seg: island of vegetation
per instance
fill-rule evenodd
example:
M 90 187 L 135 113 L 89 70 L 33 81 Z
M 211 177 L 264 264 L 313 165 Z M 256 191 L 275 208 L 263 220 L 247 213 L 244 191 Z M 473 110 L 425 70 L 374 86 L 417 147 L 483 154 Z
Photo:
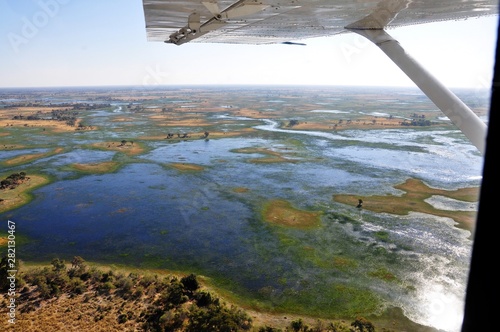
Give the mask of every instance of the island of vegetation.
M 78 117 L 79 111 L 86 110 L 90 110 L 108 106 L 100 104 L 72 103 L 54 105 L 29 102 L 21 102 L 5 105 L 3 106 L 4 114 L 0 119 L 0 125 L 4 125 L 8 127 L 40 127 L 43 131 L 47 128 L 57 132 L 66 131 L 70 131 L 95 130 L 93 126 L 85 126 Z
M 424 201 L 434 195 L 438 195 L 447 197 L 458 200 L 469 202 L 476 202 L 478 199 L 479 191 L 479 187 L 463 188 L 451 191 L 442 189 L 432 188 L 428 186 L 420 180 L 416 179 L 408 179 L 407 181 L 393 187 L 407 192 L 401 196 L 389 195 L 380 195 L 366 197 L 351 195 L 334 195 L 333 200 L 338 202 L 355 206 L 375 212 L 402 215 L 406 215 L 410 212 L 420 212 L 442 217 L 447 217 L 452 219 L 458 223 L 459 227 L 473 232 L 477 211 L 441 210 Z
M 122 140 L 119 142 L 112 142 L 114 141 L 106 142 L 100 142 L 92 144 L 92 147 L 103 150 L 112 151 L 116 151 L 124 153 L 130 156 L 141 154 L 145 151 L 144 147 L 140 144 L 136 143 L 133 141 Z
M 204 169 L 204 167 L 199 165 L 187 163 L 170 163 L 169 166 L 181 171 L 203 171 Z
M 6 166 L 16 166 L 32 162 L 34 161 L 61 153 L 65 150 L 61 146 L 50 151 L 42 153 L 37 153 L 21 155 L 7 160 L 3 162 Z
M 412 113 L 410 118 L 401 118 L 390 115 L 384 116 L 373 116 L 365 115 L 352 118 L 332 120 L 332 119 L 319 122 L 315 121 L 300 121 L 296 119 L 292 119 L 281 123 L 281 127 L 297 130 L 335 130 L 333 131 L 351 129 L 383 129 L 389 127 L 416 127 L 442 125 L 442 123 L 434 122 L 426 118 L 425 114 Z
M 27 203 L 31 200 L 30 192 L 38 187 L 48 183 L 49 179 L 40 175 L 33 175 L 27 176 L 26 172 L 20 172 L 18 173 L 13 173 L 3 179 L 0 183 L 0 213 L 2 213 L 11 210 Z
M 89 173 L 107 173 L 112 172 L 118 169 L 119 165 L 119 163 L 112 161 L 106 161 L 108 162 L 94 163 L 89 163 L 85 164 L 79 163 L 72 164 L 71 167 L 79 171 Z

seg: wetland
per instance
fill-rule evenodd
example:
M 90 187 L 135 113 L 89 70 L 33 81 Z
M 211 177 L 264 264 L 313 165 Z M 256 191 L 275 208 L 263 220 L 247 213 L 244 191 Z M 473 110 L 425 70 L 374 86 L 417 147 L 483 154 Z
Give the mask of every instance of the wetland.
M 399 331 L 409 324 L 417 324 L 425 331 L 459 332 L 482 168 L 482 156 L 460 131 L 418 90 L 407 88 L 341 87 L 114 87 L 43 89 L 0 89 L 0 160 L 2 180 L 14 173 L 25 172 L 30 180 L 11 190 L 0 190 L 0 215 L 2 222 L 15 221 L 23 242 L 17 249 L 18 259 L 35 264 L 80 256 L 97 264 L 115 264 L 143 270 L 181 271 L 203 276 L 229 300 L 253 312 L 282 316 L 293 315 L 331 319 L 348 319 L 361 315 Z M 461 90 L 456 92 L 484 121 L 489 105 L 487 92 Z M 75 116 L 69 122 L 64 114 Z

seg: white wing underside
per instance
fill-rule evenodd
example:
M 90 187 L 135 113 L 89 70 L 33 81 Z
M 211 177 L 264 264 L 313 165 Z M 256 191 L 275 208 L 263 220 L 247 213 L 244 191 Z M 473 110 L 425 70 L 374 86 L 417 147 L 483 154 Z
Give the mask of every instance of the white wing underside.
M 334 35 L 347 32 L 345 28 L 355 23 L 364 25 L 360 28 L 383 29 L 440 21 L 457 20 L 498 14 L 498 2 L 490 0 L 259 0 L 143 0 L 143 4 L 148 41 L 168 42 L 179 44 L 187 42 L 210 43 L 267 44 Z

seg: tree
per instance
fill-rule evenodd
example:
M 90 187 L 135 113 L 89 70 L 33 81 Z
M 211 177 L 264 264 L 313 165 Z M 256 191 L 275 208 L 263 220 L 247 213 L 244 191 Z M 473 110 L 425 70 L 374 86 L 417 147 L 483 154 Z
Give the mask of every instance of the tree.
M 245 331 L 250 330 L 252 325 L 252 319 L 244 312 L 232 306 L 228 308 L 225 306 L 217 306 L 213 305 L 203 309 L 197 308 L 193 309 L 189 314 L 189 322 L 186 328 L 187 332 L 211 331 L 216 332 L 222 332 Z
M 84 265 L 85 260 L 82 257 L 78 256 L 74 256 L 74 257 L 71 262 L 72 264 L 72 268 L 79 268 L 79 269 L 83 267 Z
M 197 307 L 206 307 L 213 304 L 214 305 L 220 305 L 219 299 L 217 298 L 212 297 L 212 296 L 209 292 L 205 291 L 197 291 L 194 296 L 196 303 Z
M 170 283 L 164 291 L 162 295 L 160 300 L 163 305 L 167 308 L 171 308 L 176 307 L 188 301 L 188 297 L 184 295 L 184 291 L 183 286 L 176 278 L 172 278 Z
M 87 266 L 85 265 L 85 261 L 82 257 L 78 256 L 74 256 L 74 257 L 71 262 L 72 265 L 70 271 L 69 269 L 68 275 L 71 277 L 80 277 L 85 273 Z
M 291 322 L 291 328 L 294 330 L 292 331 L 298 332 L 302 330 L 306 329 L 306 327 L 303 322 L 302 319 L 299 318 L 298 320 L 294 321 Z
M 181 283 L 184 287 L 185 290 L 191 293 L 195 291 L 199 288 L 199 284 L 194 274 L 191 274 L 187 276 L 180 279 Z
M 375 332 L 375 328 L 372 323 L 363 317 L 357 317 L 355 321 L 351 323 L 351 326 L 354 327 L 354 331 L 357 332 Z
M 64 271 L 65 271 L 66 267 L 64 260 L 60 260 L 59 258 L 54 258 L 51 262 L 51 263 L 53 267 L 53 271 L 57 272 Z

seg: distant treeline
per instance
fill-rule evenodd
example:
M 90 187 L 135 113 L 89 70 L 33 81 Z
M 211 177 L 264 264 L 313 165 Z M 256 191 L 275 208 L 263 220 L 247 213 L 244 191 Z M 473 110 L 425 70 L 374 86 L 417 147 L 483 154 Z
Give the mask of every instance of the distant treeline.
M 401 122 L 401 125 L 404 126 L 431 126 L 432 124 L 430 120 L 426 120 L 421 118 L 417 119 L 413 119 L 410 121 L 404 120 L 406 121 Z
M 424 114 L 418 115 L 420 114 L 414 113 L 411 116 L 412 119 L 409 121 L 405 119 L 401 124 L 403 126 L 431 126 L 432 124 L 430 120 L 426 120 Z
M 27 116 L 21 115 L 16 115 L 12 117 L 12 120 L 25 120 L 29 121 L 38 120 L 52 120 L 64 122 L 70 126 L 75 126 L 79 112 L 72 110 L 67 109 L 65 110 L 59 109 L 55 109 L 47 112 L 38 111 L 35 113 Z
M 27 107 L 41 107 L 45 108 L 50 107 L 57 107 L 57 109 L 66 108 L 64 109 L 70 110 L 68 109 L 75 110 L 89 110 L 100 109 L 104 108 L 111 107 L 111 104 L 97 103 L 59 103 L 55 104 L 49 103 L 42 103 L 25 102 L 21 103 L 10 103 L 3 105 L 4 109 L 14 108 Z

